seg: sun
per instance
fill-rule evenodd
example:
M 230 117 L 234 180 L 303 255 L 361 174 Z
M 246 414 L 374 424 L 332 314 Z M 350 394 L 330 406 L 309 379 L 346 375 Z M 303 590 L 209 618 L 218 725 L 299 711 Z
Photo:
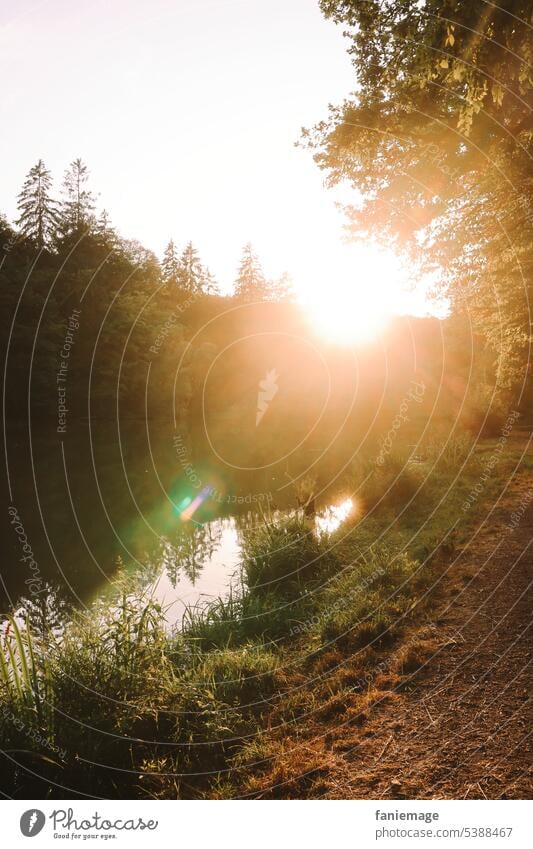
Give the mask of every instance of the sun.
M 379 336 L 386 328 L 392 316 L 406 313 L 421 314 L 426 311 L 425 298 L 413 291 L 407 271 L 395 254 L 371 243 L 349 245 L 339 243 L 339 250 L 333 261 L 328 257 L 327 263 L 320 263 L 312 278 L 302 290 L 301 299 L 316 331 L 330 340 L 343 344 L 365 344 Z
M 364 344 L 376 338 L 385 328 L 390 318 L 391 314 L 384 303 L 371 291 L 363 293 L 354 292 L 348 284 L 342 286 L 337 283 L 328 290 L 328 298 L 320 301 L 314 300 L 308 304 L 308 313 L 317 332 L 331 341 L 336 341 L 342 344 L 357 343 Z

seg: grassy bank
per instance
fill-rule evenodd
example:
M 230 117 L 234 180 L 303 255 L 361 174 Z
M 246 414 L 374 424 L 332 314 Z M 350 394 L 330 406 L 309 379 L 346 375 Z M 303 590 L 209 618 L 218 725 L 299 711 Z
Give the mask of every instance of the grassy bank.
M 346 483 L 354 494 L 354 513 L 334 534 L 315 534 L 303 516 L 281 519 L 266 515 L 260 526 L 244 533 L 245 591 L 204 608 L 187 611 L 181 635 L 168 637 L 163 610 L 152 601 L 141 603 L 126 592 L 115 607 L 100 605 L 88 615 L 76 614 L 60 632 L 52 633 L 21 616 L 4 624 L 0 656 L 0 740 L 7 759 L 2 783 L 9 794 L 34 798 L 79 796 L 181 798 L 256 794 L 272 784 L 280 785 L 279 795 L 299 795 L 306 781 L 317 781 L 324 764 L 323 750 L 305 744 L 330 722 L 348 721 L 360 726 L 376 701 L 392 697 L 391 685 L 417 669 L 425 655 L 424 640 L 406 644 L 393 663 L 388 660 L 414 620 L 431 622 L 432 603 L 445 578 L 446 566 L 475 510 L 479 522 L 484 503 L 490 503 L 513 463 L 513 451 L 488 440 L 473 452 L 470 440 L 428 441 L 410 462 L 405 450 L 376 462 L 357 463 L 350 472 Z

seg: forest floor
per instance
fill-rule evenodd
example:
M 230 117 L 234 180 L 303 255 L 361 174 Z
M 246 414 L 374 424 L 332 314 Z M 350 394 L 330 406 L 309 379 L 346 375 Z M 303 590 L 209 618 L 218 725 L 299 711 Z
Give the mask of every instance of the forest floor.
M 531 597 L 530 592 L 533 532 L 533 476 L 527 467 L 513 475 L 502 493 L 444 567 L 442 583 L 429 617 L 414 623 L 398 645 L 387 653 L 371 683 L 372 697 L 365 711 L 351 709 L 336 717 L 326 716 L 304 729 L 295 748 L 278 753 L 278 766 L 248 786 L 258 798 L 332 798 L 336 799 L 529 798 L 531 793 L 531 702 L 527 692 L 531 658 Z
M 387 702 L 362 732 L 344 727 L 332 747 L 336 756 L 325 781 L 324 796 L 334 798 L 527 798 L 531 791 L 531 703 L 528 693 L 531 653 L 531 577 L 533 526 L 533 500 L 529 504 L 516 529 L 508 529 L 511 514 L 531 496 L 531 475 L 519 475 L 512 481 L 502 498 L 465 546 L 450 570 L 450 581 L 468 579 L 462 588 L 452 585 L 451 594 L 436 616 L 441 644 L 397 699 Z

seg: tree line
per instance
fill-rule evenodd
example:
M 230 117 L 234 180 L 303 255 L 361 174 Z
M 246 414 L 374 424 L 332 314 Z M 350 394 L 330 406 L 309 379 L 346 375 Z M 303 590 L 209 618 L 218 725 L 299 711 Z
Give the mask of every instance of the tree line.
M 0 334 L 5 372 L 5 416 L 24 421 L 31 410 L 39 411 L 39 422 L 57 426 L 57 380 L 63 379 L 61 355 L 72 314 L 78 325 L 71 343 L 67 380 L 62 384 L 62 433 L 69 423 L 91 416 L 113 418 L 118 398 L 126 416 L 135 418 L 144 415 L 146 381 L 150 373 L 150 415 L 168 416 L 173 402 L 185 429 L 201 417 L 201 384 L 217 350 L 228 344 L 236 330 L 234 322 L 251 320 L 254 306 L 260 312 L 274 309 L 277 323 L 298 310 L 292 301 L 288 274 L 277 280 L 268 280 L 250 243 L 244 246 L 232 296 L 221 296 L 216 280 L 190 241 L 180 251 L 171 238 L 161 259 L 136 240 L 120 237 L 105 209 L 98 212 L 96 194 L 91 190 L 87 165 L 78 157 L 67 167 L 57 198 L 53 190 L 52 177 L 42 159 L 30 169 L 18 197 L 18 214 L 13 225 L 0 215 Z M 177 361 L 180 365 L 176 389 L 173 384 Z M 241 304 L 245 310 L 232 309 Z M 206 324 L 206 332 L 197 333 Z
M 186 294 L 219 295 L 220 288 L 209 268 L 203 263 L 193 243 L 189 240 L 180 253 L 171 237 L 160 262 L 154 253 L 143 248 L 138 242 L 120 239 L 111 224 L 108 212 L 104 209 L 97 216 L 95 195 L 88 186 L 89 170 L 81 158 L 75 158 L 64 172 L 60 198 L 53 197 L 52 188 L 52 175 L 41 158 L 29 171 L 18 196 L 18 217 L 15 222 L 17 230 L 9 233 L 3 249 L 17 238 L 24 243 L 27 249 L 54 254 L 64 254 L 88 238 L 99 242 L 108 248 L 124 252 L 145 267 L 149 267 L 157 282 L 175 286 Z M 284 300 L 291 296 L 292 284 L 287 271 L 278 279 L 267 279 L 251 243 L 247 242 L 244 246 L 234 285 L 234 297 L 242 301 Z M 2 222 L 4 231 L 11 229 L 5 217 Z

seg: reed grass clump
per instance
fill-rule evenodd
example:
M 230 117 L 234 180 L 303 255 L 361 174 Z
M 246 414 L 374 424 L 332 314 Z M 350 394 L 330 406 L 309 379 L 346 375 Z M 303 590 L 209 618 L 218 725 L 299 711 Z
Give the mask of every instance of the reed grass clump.
M 2 739 L 14 746 L 23 745 L 37 732 L 46 736 L 49 741 L 53 743 L 55 731 L 53 708 L 53 695 L 49 662 L 42 643 L 34 639 L 27 619 L 21 622 L 11 616 L 5 621 L 0 642 L 0 724 Z
M 219 649 L 238 647 L 252 640 L 266 641 L 279 640 L 284 636 L 293 620 L 298 617 L 302 604 L 298 596 L 288 602 L 273 592 L 249 591 L 245 587 L 239 594 L 231 593 L 226 599 L 218 598 L 207 604 L 198 604 L 186 609 L 182 622 L 182 636 L 191 652 L 204 652 Z
M 186 771 L 202 776 L 223 767 L 228 757 L 237 751 L 243 738 L 252 734 L 274 688 L 278 660 L 275 652 L 259 639 L 210 652 L 186 635 L 170 636 L 165 628 L 164 610 L 151 599 L 142 603 L 125 593 L 115 605 L 96 605 L 88 615 L 75 614 L 58 635 L 46 634 L 41 643 L 33 634 L 29 624 L 9 619 L 0 642 L 0 732 L 2 749 L 15 755 L 8 763 L 8 782 L 39 798 L 45 784 L 49 794 L 60 796 L 62 787 L 75 787 L 78 792 L 115 797 L 144 795 L 155 788 L 168 796 L 174 773 Z M 163 784 L 153 777 L 163 763 L 170 775 Z M 198 794 L 206 779 L 197 778 Z M 228 609 L 236 622 L 237 607 Z M 57 758 L 54 752 L 60 749 L 63 757 Z
M 272 517 L 265 517 L 261 524 L 244 535 L 243 554 L 243 566 L 247 587 L 252 595 L 271 594 L 287 597 L 295 594 L 315 580 L 330 564 L 332 556 L 328 556 L 327 547 L 314 532 L 313 524 L 302 515 L 298 513 L 287 519 L 276 520 Z

